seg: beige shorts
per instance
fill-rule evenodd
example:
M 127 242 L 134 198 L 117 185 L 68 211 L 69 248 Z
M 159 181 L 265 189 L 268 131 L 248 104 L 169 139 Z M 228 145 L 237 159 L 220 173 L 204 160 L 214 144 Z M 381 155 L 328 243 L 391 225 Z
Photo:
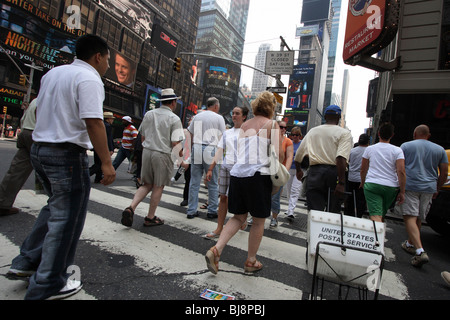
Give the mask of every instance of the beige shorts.
M 142 158 L 141 179 L 143 183 L 149 184 L 157 186 L 161 186 L 170 185 L 172 175 L 173 175 L 174 164 L 171 158 L 170 154 L 163 153 L 156 151 L 149 150 L 144 148 Z
M 405 191 L 405 199 L 404 203 L 400 205 L 396 205 L 395 210 L 396 213 L 402 215 L 419 217 L 425 221 L 431 206 L 433 194 L 431 193 L 424 193 L 409 191 Z

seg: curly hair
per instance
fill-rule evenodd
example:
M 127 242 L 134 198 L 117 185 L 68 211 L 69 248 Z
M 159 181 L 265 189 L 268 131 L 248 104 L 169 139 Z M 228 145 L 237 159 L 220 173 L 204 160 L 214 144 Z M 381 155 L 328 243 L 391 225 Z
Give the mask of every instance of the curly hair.
M 266 117 L 272 120 L 275 110 L 276 103 L 274 95 L 270 92 L 266 91 L 263 91 L 251 104 L 254 116 L 258 116 L 258 115 Z

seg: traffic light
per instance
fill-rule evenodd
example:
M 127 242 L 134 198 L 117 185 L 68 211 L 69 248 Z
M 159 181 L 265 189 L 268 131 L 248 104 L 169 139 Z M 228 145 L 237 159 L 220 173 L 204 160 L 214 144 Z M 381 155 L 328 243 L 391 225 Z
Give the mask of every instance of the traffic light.
M 26 86 L 27 80 L 26 76 L 24 75 L 20 75 L 19 84 L 23 86 Z
M 181 58 L 179 57 L 178 56 L 175 60 L 173 67 L 173 70 L 177 72 L 177 73 L 181 73 Z
M 5 105 L 3 108 L 3 113 L 6 114 L 7 112 L 7 108 Z

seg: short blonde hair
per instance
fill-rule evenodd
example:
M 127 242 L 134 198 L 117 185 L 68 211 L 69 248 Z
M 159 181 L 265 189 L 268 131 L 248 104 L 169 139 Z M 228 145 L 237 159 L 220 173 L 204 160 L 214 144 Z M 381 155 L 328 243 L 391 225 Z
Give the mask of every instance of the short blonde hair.
M 254 116 L 258 116 L 258 115 L 266 117 L 270 119 L 272 119 L 274 115 L 276 103 L 275 98 L 271 92 L 265 91 L 264 90 L 251 104 Z

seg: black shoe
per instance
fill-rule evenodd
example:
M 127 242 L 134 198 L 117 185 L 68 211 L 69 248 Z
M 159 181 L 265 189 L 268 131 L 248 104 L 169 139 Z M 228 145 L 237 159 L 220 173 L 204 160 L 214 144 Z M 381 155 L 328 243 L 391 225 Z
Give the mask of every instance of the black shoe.
M 217 213 L 207 213 L 207 217 L 211 219 L 214 219 L 218 217 Z
M 187 218 L 190 219 L 192 219 L 199 216 L 198 212 L 197 212 L 193 214 L 187 214 Z
M 180 206 L 187 206 L 188 204 L 188 200 L 183 200 L 180 204 Z

